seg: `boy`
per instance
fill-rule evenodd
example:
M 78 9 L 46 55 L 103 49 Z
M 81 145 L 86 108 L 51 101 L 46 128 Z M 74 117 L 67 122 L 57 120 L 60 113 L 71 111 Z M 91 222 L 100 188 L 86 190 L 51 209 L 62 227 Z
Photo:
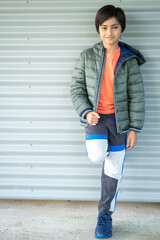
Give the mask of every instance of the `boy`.
M 112 236 L 112 214 L 115 210 L 116 201 L 120 183 L 121 182 L 126 149 L 128 150 L 133 148 L 137 141 L 137 133 L 142 129 L 144 121 L 144 91 L 143 82 L 140 71 L 139 66 L 145 63 L 146 61 L 140 51 L 123 42 L 118 41 L 125 29 L 126 23 L 126 18 L 123 10 L 112 5 L 106 5 L 98 10 L 95 20 L 96 29 L 102 41 L 96 44 L 92 47 L 81 52 L 74 69 L 71 83 L 70 92 L 73 104 L 80 118 L 81 124 L 85 127 L 87 156 L 93 163 L 103 161 L 101 181 L 101 196 L 98 207 L 98 218 L 95 233 L 95 238 L 108 238 Z M 127 131 L 129 133 L 127 138 Z

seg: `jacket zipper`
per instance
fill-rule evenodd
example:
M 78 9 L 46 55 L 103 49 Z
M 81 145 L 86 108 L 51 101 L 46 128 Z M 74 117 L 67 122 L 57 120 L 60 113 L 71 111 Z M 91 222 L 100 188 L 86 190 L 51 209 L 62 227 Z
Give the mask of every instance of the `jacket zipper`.
M 114 97 L 115 121 L 116 122 L 116 130 L 117 132 L 116 133 L 117 133 L 117 136 L 120 134 L 118 133 L 118 127 L 117 127 L 117 118 L 116 118 L 116 104 L 115 104 L 115 93 L 114 92 L 116 92 L 114 91 L 114 86 L 116 85 L 114 83 L 115 83 L 115 77 L 116 75 L 114 76 L 114 82 L 113 82 L 113 97 Z M 119 68 L 117 70 L 118 71 Z M 117 73 L 116 73 L 117 74 Z
M 96 95 L 95 106 L 95 111 L 96 113 L 98 102 L 97 101 L 99 88 L 101 80 L 102 71 L 103 67 L 104 59 L 106 49 L 104 49 L 103 56 L 101 64 L 100 73 L 98 82 Z
M 115 82 L 115 78 L 119 69 L 122 64 L 130 58 L 134 57 L 136 55 L 132 55 L 134 56 L 131 56 L 125 59 L 119 66 L 114 77 L 113 90 L 114 103 L 115 113 L 116 129 L 118 137 L 120 135 L 118 131 L 117 124 L 116 111 L 115 98 L 115 88 L 114 90 Z

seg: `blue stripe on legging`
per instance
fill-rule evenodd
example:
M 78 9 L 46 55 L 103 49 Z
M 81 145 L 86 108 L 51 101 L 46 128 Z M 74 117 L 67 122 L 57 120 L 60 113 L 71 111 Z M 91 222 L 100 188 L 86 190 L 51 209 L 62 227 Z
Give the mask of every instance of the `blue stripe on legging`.
M 108 139 L 106 135 L 95 134 L 91 135 L 86 136 L 85 140 L 86 139 L 87 140 L 100 139 Z
M 109 147 L 110 151 L 114 152 L 119 151 L 121 151 L 125 149 L 126 147 L 125 143 L 124 145 L 117 146 L 113 146 L 109 145 Z
M 124 163 L 125 159 L 126 151 L 125 149 L 125 153 L 122 165 L 121 178 L 119 181 L 120 181 L 119 185 L 119 189 L 118 187 L 115 198 L 114 211 L 113 209 L 113 213 L 115 210 L 117 199 L 118 194 L 120 186 L 122 180 L 123 174 Z

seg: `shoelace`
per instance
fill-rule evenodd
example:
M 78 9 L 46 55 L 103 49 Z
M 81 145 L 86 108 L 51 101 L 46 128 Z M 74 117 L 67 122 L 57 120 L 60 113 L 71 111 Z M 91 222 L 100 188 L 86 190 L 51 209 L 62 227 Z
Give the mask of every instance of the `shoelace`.
M 106 226 L 108 229 L 109 230 L 112 228 L 111 219 L 110 217 L 104 214 L 100 214 L 98 217 L 98 225 L 106 225 Z

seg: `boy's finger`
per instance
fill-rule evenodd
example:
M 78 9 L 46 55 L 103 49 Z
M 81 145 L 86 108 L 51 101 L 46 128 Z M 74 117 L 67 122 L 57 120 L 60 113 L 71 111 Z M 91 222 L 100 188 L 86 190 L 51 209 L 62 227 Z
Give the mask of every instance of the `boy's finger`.
M 98 118 L 100 118 L 99 114 L 95 112 L 93 114 Z
M 129 147 L 130 143 L 130 139 L 128 138 L 127 140 L 126 147 Z
M 130 149 L 132 144 L 131 141 L 131 139 L 129 138 L 127 139 L 126 148 L 129 149 Z

